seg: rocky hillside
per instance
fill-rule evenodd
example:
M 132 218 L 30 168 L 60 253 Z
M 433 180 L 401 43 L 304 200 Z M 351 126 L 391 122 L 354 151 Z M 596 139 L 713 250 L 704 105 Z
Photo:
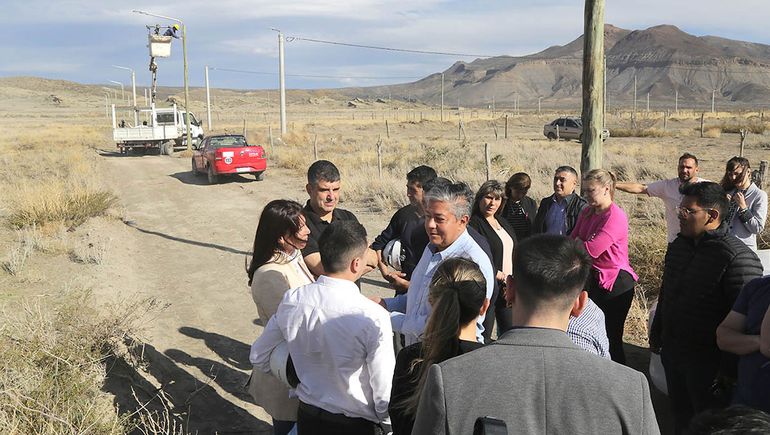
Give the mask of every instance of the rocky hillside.
M 644 106 L 649 92 L 651 105 L 659 108 L 672 106 L 678 90 L 680 108 L 710 106 L 712 90 L 716 90 L 716 101 L 719 105 L 755 107 L 770 102 L 770 45 L 738 41 L 712 36 L 695 37 L 671 25 L 662 25 L 643 30 L 631 31 L 606 24 L 605 29 L 605 51 L 607 59 L 607 89 L 610 108 L 617 106 L 630 107 L 633 103 L 634 76 L 637 80 L 637 96 L 640 106 Z M 476 60 L 472 62 L 457 62 L 445 72 L 445 105 L 480 106 L 492 104 L 492 98 L 501 107 L 510 108 L 518 96 L 520 109 L 536 107 L 538 98 L 548 107 L 572 106 L 580 101 L 581 96 L 583 36 L 563 46 L 554 46 L 535 54 L 521 57 L 503 56 Z M 349 89 L 350 95 L 373 97 L 391 94 L 436 103 L 440 101 L 441 74 L 433 74 L 416 82 L 402 85 Z

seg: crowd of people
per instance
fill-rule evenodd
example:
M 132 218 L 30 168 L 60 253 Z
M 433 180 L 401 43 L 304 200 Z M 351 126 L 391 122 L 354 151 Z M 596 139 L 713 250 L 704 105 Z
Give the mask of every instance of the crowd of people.
M 582 175 L 566 164 L 554 170 L 553 193 L 538 203 L 527 195 L 533 181 L 527 173 L 514 173 L 505 183 L 489 179 L 474 193 L 467 184 L 440 177 L 435 170 L 422 164 L 406 174 L 408 205 L 399 209 L 372 243 L 354 214 L 339 207 L 341 176 L 333 162 L 318 160 L 307 169 L 307 204 L 282 199 L 268 202 L 260 217 L 248 270 L 249 284 L 264 331 L 251 347 L 250 359 L 254 367 L 248 388 L 257 404 L 272 416 L 275 434 L 458 434 L 487 433 L 507 427 L 508 433 L 659 433 L 646 376 L 626 366 L 622 335 L 638 278 L 629 260 L 629 226 L 627 214 L 614 200 L 618 191 L 663 199 L 668 238 L 659 298 L 649 337 L 651 351 L 661 354 L 676 433 L 701 433 L 720 416 L 750 416 L 758 427 L 770 427 L 766 412 L 770 412 L 770 277 L 762 278 L 763 267 L 756 253 L 758 236 L 766 221 L 768 195 L 752 183 L 749 161 L 739 156 L 728 160 L 721 184 L 698 178 L 699 160 L 688 152 L 679 157 L 677 178 L 645 184 L 618 182 L 612 172 L 598 168 Z M 366 297 L 360 293 L 359 278 L 377 268 L 393 290 L 393 297 Z

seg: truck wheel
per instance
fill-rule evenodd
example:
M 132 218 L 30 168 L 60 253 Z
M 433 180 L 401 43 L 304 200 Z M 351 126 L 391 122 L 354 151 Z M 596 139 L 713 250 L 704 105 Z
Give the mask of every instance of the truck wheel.
M 196 176 L 200 175 L 198 169 L 196 162 L 194 158 L 192 158 L 191 161 L 191 166 L 193 175 Z
M 263 181 L 264 179 L 264 171 L 260 172 L 258 172 L 254 174 L 256 181 Z
M 582 143 L 583 141 L 583 134 L 581 133 L 578 138 L 578 142 Z
M 557 138 L 554 132 L 549 132 L 547 136 L 548 140 L 556 140 Z
M 219 181 L 219 177 L 214 171 L 211 165 L 209 165 L 207 169 L 207 175 L 209 184 L 217 184 Z

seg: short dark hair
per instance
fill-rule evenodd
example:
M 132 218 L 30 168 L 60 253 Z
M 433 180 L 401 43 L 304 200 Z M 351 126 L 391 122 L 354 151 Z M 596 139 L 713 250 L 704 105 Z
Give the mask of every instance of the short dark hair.
M 321 262 L 326 273 L 336 273 L 341 272 L 348 267 L 353 258 L 362 254 L 367 247 L 366 230 L 359 222 L 336 220 L 329 225 L 320 237 L 318 243 Z
M 681 193 L 685 196 L 689 196 L 695 198 L 697 205 L 703 208 L 709 208 L 716 209 L 719 213 L 720 222 L 724 219 L 729 209 L 729 202 L 727 198 L 725 190 L 719 184 L 712 182 L 701 182 L 687 185 L 683 188 Z
M 691 159 L 695 161 L 695 166 L 698 166 L 699 164 L 698 158 L 694 155 L 688 152 L 685 152 L 679 157 L 678 162 L 680 162 L 683 160 Z
M 569 309 L 575 298 L 584 288 L 592 267 L 592 261 L 582 244 L 573 239 L 564 236 L 541 234 L 526 238 L 518 245 L 514 256 L 513 275 L 517 297 L 525 307 L 534 310 L 544 307 L 553 307 L 557 309 Z
M 512 197 L 512 190 L 522 191 L 529 190 L 531 186 L 531 178 L 528 174 L 521 172 L 512 175 L 507 181 L 505 185 L 505 192 L 507 197 Z
M 318 160 L 309 166 L 307 173 L 307 182 L 312 185 L 316 185 L 321 181 L 335 182 L 340 180 L 340 173 L 337 167 L 332 162 L 325 160 Z
M 432 189 L 446 186 L 452 184 L 452 181 L 444 177 L 438 177 L 438 176 L 426 182 L 422 187 L 425 193 L 428 193 Z
M 744 435 L 755 434 L 757 435 L 770 433 L 770 415 L 756 409 L 741 405 L 736 405 L 723 409 L 715 409 L 705 411 L 695 416 L 691 421 L 686 434 L 695 435 L 722 435 L 739 434 Z
M 575 176 L 578 181 L 580 178 L 576 170 L 572 167 L 567 165 L 564 165 L 559 167 L 555 170 L 554 174 L 557 174 L 561 172 L 568 172 Z
M 433 168 L 426 165 L 421 165 L 416 167 L 407 173 L 407 182 L 410 184 L 419 183 L 423 187 L 431 180 L 437 178 L 437 173 Z

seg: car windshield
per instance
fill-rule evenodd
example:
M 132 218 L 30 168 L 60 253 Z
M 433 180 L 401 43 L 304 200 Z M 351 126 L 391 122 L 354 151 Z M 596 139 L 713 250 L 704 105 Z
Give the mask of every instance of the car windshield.
M 210 138 L 209 144 L 213 149 L 226 148 L 232 148 L 245 147 L 249 146 L 243 136 L 224 136 L 220 137 L 214 137 Z

